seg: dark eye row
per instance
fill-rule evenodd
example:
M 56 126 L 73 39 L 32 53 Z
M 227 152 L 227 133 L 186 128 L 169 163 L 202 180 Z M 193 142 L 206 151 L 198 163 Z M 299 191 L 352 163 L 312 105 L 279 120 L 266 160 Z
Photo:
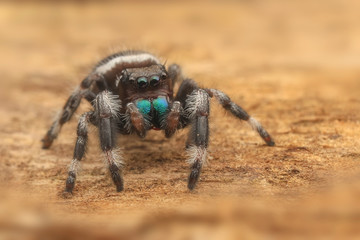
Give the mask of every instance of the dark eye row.
M 160 77 L 155 75 L 156 76 L 151 76 L 149 79 L 145 77 L 140 77 L 137 79 L 137 83 L 140 89 L 141 88 L 145 88 L 149 85 L 154 87 L 159 85 L 160 79 Z

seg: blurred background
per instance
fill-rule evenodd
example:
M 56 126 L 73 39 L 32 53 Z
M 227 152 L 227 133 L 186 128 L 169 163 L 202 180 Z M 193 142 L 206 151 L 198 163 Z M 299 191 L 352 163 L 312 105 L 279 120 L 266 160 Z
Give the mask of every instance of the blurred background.
M 360 151 L 360 31 L 359 18 L 360 2 L 355 0 L 287 1 L 283 0 L 199 1 L 4 1 L 0 3 L 0 54 L 0 239 L 114 239 L 118 237 L 138 239 L 250 239 L 308 237 L 356 238 L 360 235 L 360 171 L 359 167 Z M 101 159 L 96 128 L 91 131 L 88 153 L 83 163 L 72 198 L 67 199 L 62 196 L 68 165 L 71 159 L 75 141 L 77 120 L 80 114 L 91 107 L 84 101 L 72 121 L 64 126 L 59 137 L 50 150 L 42 150 L 40 141 L 55 115 L 71 92 L 89 72 L 94 64 L 109 54 L 126 49 L 142 49 L 153 53 L 169 64 L 175 62 L 181 65 L 186 76 L 193 78 L 202 86 L 221 89 L 260 121 L 274 137 L 277 145 L 273 148 L 266 147 L 247 125 L 233 118 L 213 102 L 210 122 L 211 132 L 209 164 L 205 167 L 196 191 L 189 193 L 186 188 L 188 169 L 184 147 L 187 131 L 181 131 L 172 139 L 166 140 L 161 133 L 153 132 L 144 140 L 119 136 L 119 143 L 125 155 L 125 192 L 116 193 Z

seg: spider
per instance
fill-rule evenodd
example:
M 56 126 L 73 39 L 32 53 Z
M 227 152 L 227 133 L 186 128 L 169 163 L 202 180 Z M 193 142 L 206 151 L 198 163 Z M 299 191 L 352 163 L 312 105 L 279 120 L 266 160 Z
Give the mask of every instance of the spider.
M 227 110 L 231 112 L 234 116 L 249 123 L 253 129 L 255 129 L 269 147 L 275 144 L 271 137 L 258 121 L 253 118 L 243 109 L 229 98 L 226 94 L 219 90 L 199 87 L 197 83 L 191 79 L 184 78 L 179 64 L 172 64 L 166 69 L 165 64 L 161 64 L 158 58 L 148 52 L 140 51 L 124 51 L 106 57 L 97 64 L 68 99 L 62 110 L 42 140 L 44 149 L 48 149 L 57 137 L 64 123 L 70 120 L 83 98 L 91 103 L 93 110 L 82 114 L 79 120 L 77 128 L 77 138 L 72 161 L 71 161 L 66 182 L 65 193 L 72 193 L 80 163 L 85 153 L 88 139 L 88 123 L 95 125 L 99 130 L 100 145 L 112 179 L 118 192 L 124 190 L 124 183 L 122 174 L 123 158 L 121 153 L 116 144 L 117 133 L 124 135 L 135 134 L 144 139 L 148 130 L 162 130 L 167 138 L 171 137 L 177 130 L 190 126 L 191 128 L 186 145 L 188 156 L 187 161 L 190 165 L 190 173 L 187 186 L 192 191 L 198 181 L 202 167 L 206 160 L 209 137 L 209 125 L 208 121 L 210 110 L 209 99 L 213 97 Z M 173 92 L 175 83 L 181 83 L 175 97 Z

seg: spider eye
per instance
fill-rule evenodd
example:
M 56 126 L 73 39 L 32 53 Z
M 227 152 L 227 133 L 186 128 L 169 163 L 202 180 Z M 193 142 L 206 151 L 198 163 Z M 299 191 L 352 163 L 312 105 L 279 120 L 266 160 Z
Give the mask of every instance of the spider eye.
M 134 78 L 129 78 L 129 82 L 130 84 L 134 84 L 135 80 Z
M 165 80 L 167 78 L 167 74 L 166 73 L 162 73 L 161 75 L 161 79 Z
M 160 80 L 159 76 L 152 76 L 150 79 L 150 85 L 154 87 L 158 85 L 159 85 L 159 80 Z
M 137 83 L 140 88 L 146 88 L 148 84 L 147 79 L 146 77 L 140 77 L 137 79 Z

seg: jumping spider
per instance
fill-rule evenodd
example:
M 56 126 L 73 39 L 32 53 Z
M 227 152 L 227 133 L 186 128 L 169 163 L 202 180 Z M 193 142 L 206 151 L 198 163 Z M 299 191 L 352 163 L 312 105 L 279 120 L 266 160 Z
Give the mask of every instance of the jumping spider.
M 122 154 L 116 147 L 116 141 L 117 133 L 126 135 L 134 133 L 143 138 L 148 130 L 163 130 L 167 138 L 171 137 L 178 129 L 185 128 L 190 124 L 191 128 L 187 144 L 187 150 L 189 154 L 188 162 L 191 166 L 191 170 L 188 180 L 188 189 L 193 190 L 198 180 L 203 163 L 206 161 L 209 135 L 209 128 L 208 121 L 210 104 L 208 99 L 215 97 L 222 106 L 236 117 L 249 123 L 253 129 L 257 131 L 267 145 L 274 146 L 274 141 L 261 124 L 235 103 L 224 93 L 215 89 L 200 88 L 193 80 L 183 77 L 180 67 L 176 64 L 170 65 L 167 69 L 154 55 L 141 51 L 125 51 L 111 55 L 99 62 L 71 95 L 60 113 L 43 139 L 43 149 L 49 148 L 58 135 L 63 124 L 69 121 L 83 97 L 92 104 L 93 110 L 85 113 L 80 117 L 77 129 L 77 139 L 73 159 L 70 164 L 65 191 L 72 194 L 79 164 L 85 153 L 88 137 L 88 122 L 98 127 L 101 147 L 113 181 L 118 192 L 123 191 L 122 162 Z M 175 97 L 173 92 L 174 86 L 177 82 L 181 84 Z

